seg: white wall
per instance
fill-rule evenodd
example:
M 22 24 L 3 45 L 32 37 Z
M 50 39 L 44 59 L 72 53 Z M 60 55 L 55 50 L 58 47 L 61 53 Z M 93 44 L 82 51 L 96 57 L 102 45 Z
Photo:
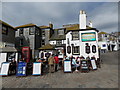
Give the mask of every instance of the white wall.
M 70 35 L 71 31 L 66 34 L 66 54 L 68 56 L 75 56 L 73 57 L 81 56 L 81 55 L 85 57 L 89 56 L 92 57 L 93 55 L 97 58 L 99 58 L 98 45 L 98 33 L 94 30 L 89 30 L 85 31 L 79 31 L 79 40 L 72 40 L 72 36 L 71 33 Z M 94 41 L 82 42 L 81 37 L 81 33 L 88 33 L 89 32 L 95 32 L 96 36 L 96 41 Z M 72 55 L 72 47 L 71 44 L 74 44 L 74 46 L 80 46 L 80 55 Z M 84 44 L 88 43 L 90 45 L 91 53 L 89 54 L 88 55 L 85 51 L 85 47 L 86 45 Z M 96 53 L 92 53 L 92 45 L 95 45 L 96 47 Z M 70 46 L 71 46 L 71 52 L 69 55 L 67 52 L 67 46 Z M 67 38 L 69 38 L 69 42 L 70 40 L 69 45 L 68 44 L 68 39 Z

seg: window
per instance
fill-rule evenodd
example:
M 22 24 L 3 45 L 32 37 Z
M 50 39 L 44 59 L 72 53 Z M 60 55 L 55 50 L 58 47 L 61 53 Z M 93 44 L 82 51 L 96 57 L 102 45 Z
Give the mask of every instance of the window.
M 62 43 L 62 41 L 56 41 L 56 45 L 61 45 Z
M 23 39 L 20 39 L 20 46 L 23 46 Z
M 67 53 L 70 54 L 71 52 L 71 47 L 69 46 L 67 46 Z
M 64 35 L 64 30 L 58 30 L 58 34 L 60 35 Z
M 8 28 L 4 26 L 2 26 L 2 34 L 3 34 L 7 35 L 8 31 Z
M 72 46 L 73 54 L 75 55 L 79 55 L 80 54 L 79 47 L 80 46 Z
M 19 30 L 19 34 L 22 35 L 23 33 L 23 28 L 20 28 Z
M 42 45 L 45 45 L 45 40 L 42 40 Z
M 95 53 L 96 53 L 96 46 L 94 44 L 92 47 L 92 52 Z
M 79 40 L 79 32 L 78 31 L 74 31 L 73 33 L 72 31 L 72 40 Z
M 35 32 L 33 27 L 30 27 L 29 29 L 29 33 L 30 35 L 34 35 Z

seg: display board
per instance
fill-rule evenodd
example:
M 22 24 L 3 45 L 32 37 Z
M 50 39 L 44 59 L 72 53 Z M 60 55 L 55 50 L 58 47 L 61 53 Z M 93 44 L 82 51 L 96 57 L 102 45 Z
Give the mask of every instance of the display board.
M 85 60 L 81 60 L 81 71 L 88 71 L 89 67 L 88 69 L 88 62 Z
M 19 62 L 17 67 L 17 71 L 16 76 L 26 76 L 26 69 L 27 63 L 25 62 Z
M 3 76 L 7 76 L 8 74 L 10 63 L 8 62 L 3 62 L 1 68 L 0 75 Z
M 92 69 L 94 70 L 97 69 L 96 63 L 95 60 L 91 60 Z
M 96 41 L 96 37 L 95 32 L 91 32 L 87 33 L 81 33 L 81 39 L 83 42 L 86 41 Z
M 71 65 L 71 61 L 69 60 L 65 60 L 64 63 L 64 72 L 72 72 Z
M 33 74 L 31 75 L 41 75 L 41 62 L 34 62 L 33 65 Z

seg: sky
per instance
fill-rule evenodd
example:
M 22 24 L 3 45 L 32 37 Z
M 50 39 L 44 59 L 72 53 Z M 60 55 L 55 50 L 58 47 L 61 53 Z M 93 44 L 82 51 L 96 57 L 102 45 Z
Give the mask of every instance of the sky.
M 116 2 L 2 2 L 2 20 L 11 25 L 15 27 L 18 26 L 26 24 L 31 23 L 35 24 L 39 26 L 45 25 L 49 25 L 50 21 L 52 24 L 53 22 L 54 28 L 60 28 L 63 26 L 61 25 L 72 24 L 78 24 L 79 22 L 79 11 L 84 9 L 87 15 L 87 26 L 90 19 L 90 21 L 92 21 L 94 29 L 95 28 L 96 28 L 101 31 L 110 32 L 114 32 L 118 31 L 118 3 Z

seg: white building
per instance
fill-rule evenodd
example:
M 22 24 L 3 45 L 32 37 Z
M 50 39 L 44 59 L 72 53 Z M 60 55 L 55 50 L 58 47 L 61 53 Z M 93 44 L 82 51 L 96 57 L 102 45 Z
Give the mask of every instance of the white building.
M 96 56 L 94 57 L 99 58 L 98 45 L 98 30 L 96 28 L 92 28 L 92 24 L 91 21 L 89 26 L 86 25 L 86 15 L 85 11 L 80 11 L 79 20 L 79 25 L 75 25 L 72 27 L 67 27 L 66 30 L 67 30 L 66 37 L 66 55 L 69 56 L 77 57 L 84 56 L 85 58 L 89 56 L 90 57 Z

